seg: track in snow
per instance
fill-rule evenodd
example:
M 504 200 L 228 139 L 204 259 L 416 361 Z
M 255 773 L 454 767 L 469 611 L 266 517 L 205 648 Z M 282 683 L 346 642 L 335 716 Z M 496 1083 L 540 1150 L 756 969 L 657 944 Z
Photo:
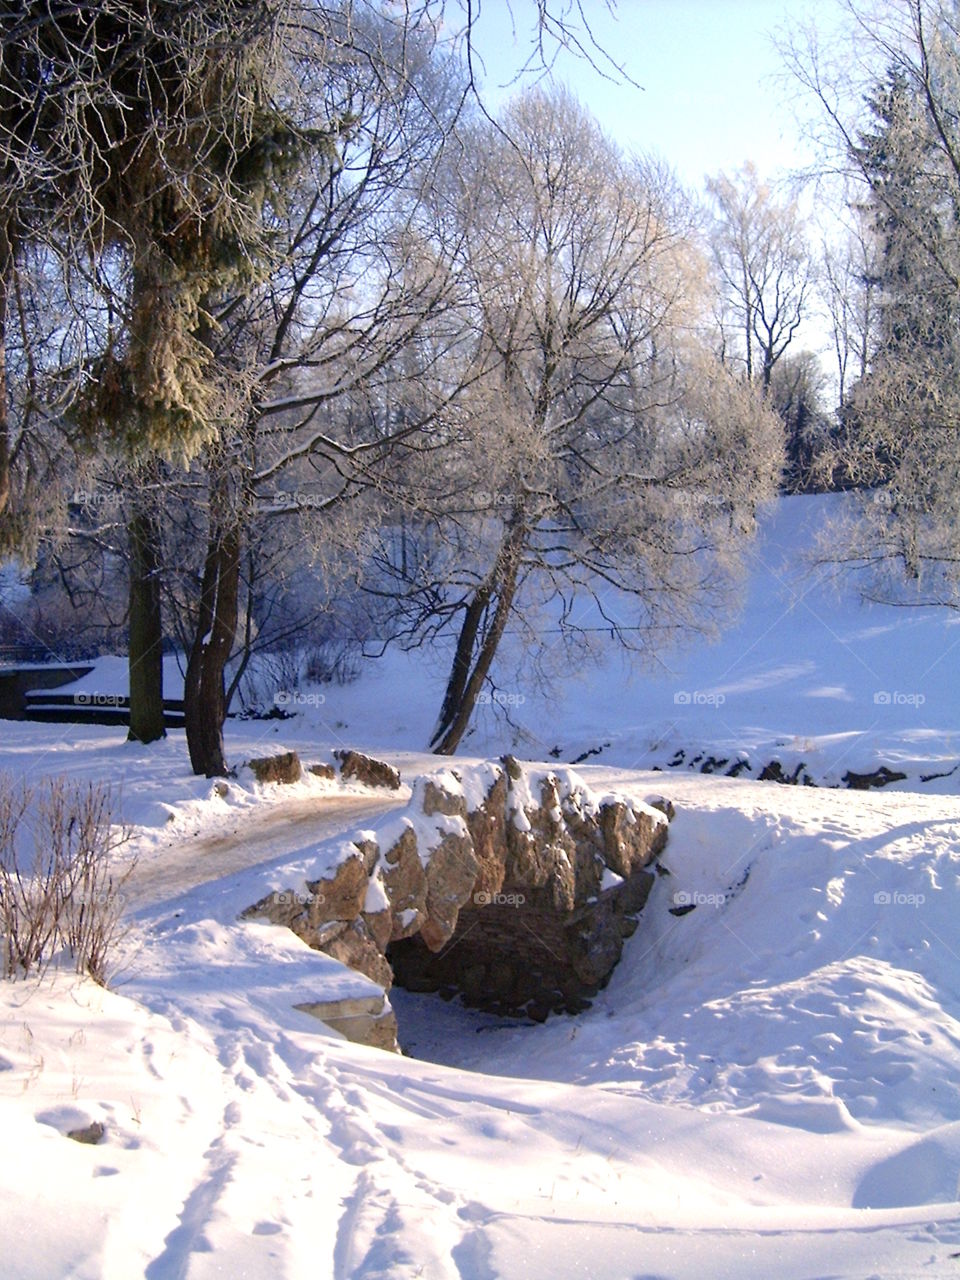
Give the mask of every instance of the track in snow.
M 309 797 L 271 806 L 263 813 L 242 816 L 233 830 L 185 839 L 139 859 L 123 888 L 129 909 L 137 910 L 167 901 L 194 887 L 301 850 L 352 829 L 362 819 L 378 815 L 404 803 L 404 799 L 360 796 Z

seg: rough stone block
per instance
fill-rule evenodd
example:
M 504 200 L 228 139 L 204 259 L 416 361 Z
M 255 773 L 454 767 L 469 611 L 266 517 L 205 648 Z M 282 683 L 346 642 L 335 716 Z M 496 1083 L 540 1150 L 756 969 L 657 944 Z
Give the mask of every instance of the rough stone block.
M 299 781 L 302 776 L 302 767 L 297 753 L 292 751 L 271 757 L 257 758 L 247 761 L 259 783 L 275 783 L 289 784 Z

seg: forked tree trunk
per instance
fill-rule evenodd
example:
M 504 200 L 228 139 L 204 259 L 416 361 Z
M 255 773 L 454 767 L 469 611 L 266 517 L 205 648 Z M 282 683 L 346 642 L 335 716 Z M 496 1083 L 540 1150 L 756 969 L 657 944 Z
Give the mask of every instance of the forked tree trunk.
M 440 751 L 438 744 L 443 738 L 461 707 L 470 675 L 477 635 L 485 612 L 490 603 L 492 591 L 489 584 L 485 583 L 476 591 L 465 612 L 437 726 L 430 745 Z
M 155 517 L 145 512 L 137 512 L 127 525 L 130 549 L 129 611 L 129 641 L 128 652 L 130 711 L 128 740 L 149 743 L 165 737 L 162 650 L 163 639 L 160 582 L 160 535 Z
M 453 754 L 467 729 L 478 697 L 491 666 L 512 611 L 516 593 L 522 547 L 522 537 L 516 528 L 511 533 L 502 548 L 492 575 L 476 592 L 467 609 L 458 639 L 454 662 L 446 692 L 439 722 L 431 742 L 435 754 Z M 497 600 L 494 615 L 474 658 L 475 643 L 482 618 L 493 598 Z
M 238 527 L 232 524 L 225 529 L 214 527 L 211 531 L 204 570 L 196 636 L 188 659 L 184 690 L 185 727 L 190 760 L 194 773 L 209 777 L 224 776 L 228 771 L 223 736 L 223 728 L 227 710 L 224 673 L 234 645 L 238 619 L 241 535 Z

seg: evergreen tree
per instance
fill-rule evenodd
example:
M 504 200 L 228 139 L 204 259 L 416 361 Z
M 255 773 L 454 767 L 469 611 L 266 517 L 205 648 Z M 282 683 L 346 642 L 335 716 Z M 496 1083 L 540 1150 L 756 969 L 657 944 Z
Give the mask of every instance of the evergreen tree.
M 842 560 L 864 569 L 871 598 L 960 606 L 960 176 L 960 124 L 956 109 L 960 84 L 960 37 L 953 0 L 892 0 L 883 34 L 874 33 L 866 20 L 862 28 L 888 66 L 865 97 L 866 115 L 858 127 L 843 118 L 824 78 L 816 67 L 806 78 L 838 130 L 847 158 L 864 184 L 864 215 L 876 244 L 877 326 L 865 373 L 853 387 L 843 408 L 838 461 L 845 485 L 860 489 L 860 519 L 834 534 Z
M 875 126 L 861 133 L 855 156 L 869 184 L 868 211 L 878 245 L 879 333 L 875 361 L 917 351 L 945 353 L 952 347 L 958 312 L 948 238 L 957 218 L 956 195 L 942 179 L 936 146 L 916 92 L 900 69 L 891 67 L 887 80 L 867 101 Z
M 941 149 L 936 130 L 916 82 L 895 65 L 867 101 L 872 121 L 860 133 L 853 155 L 868 183 L 865 212 L 876 241 L 877 275 L 871 282 L 877 293 L 877 333 L 867 375 L 855 386 L 843 411 L 845 470 L 859 486 L 895 486 L 901 482 L 917 434 L 944 430 L 943 397 L 960 392 L 960 295 L 957 272 L 960 189 Z

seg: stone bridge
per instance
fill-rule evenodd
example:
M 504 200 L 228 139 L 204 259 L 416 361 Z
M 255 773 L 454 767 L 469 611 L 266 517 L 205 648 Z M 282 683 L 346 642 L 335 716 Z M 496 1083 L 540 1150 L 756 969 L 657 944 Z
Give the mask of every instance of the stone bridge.
M 552 1012 L 579 1012 L 608 980 L 655 878 L 649 868 L 667 841 L 670 805 L 660 799 L 646 804 L 619 794 L 595 795 L 573 770 L 521 764 L 509 755 L 502 760 L 440 770 L 415 780 L 408 808 L 363 831 L 319 849 L 316 876 L 273 891 L 244 912 L 289 927 L 309 944 L 369 976 L 388 991 L 393 981 L 418 991 L 459 992 L 471 1006 L 543 1020 Z

